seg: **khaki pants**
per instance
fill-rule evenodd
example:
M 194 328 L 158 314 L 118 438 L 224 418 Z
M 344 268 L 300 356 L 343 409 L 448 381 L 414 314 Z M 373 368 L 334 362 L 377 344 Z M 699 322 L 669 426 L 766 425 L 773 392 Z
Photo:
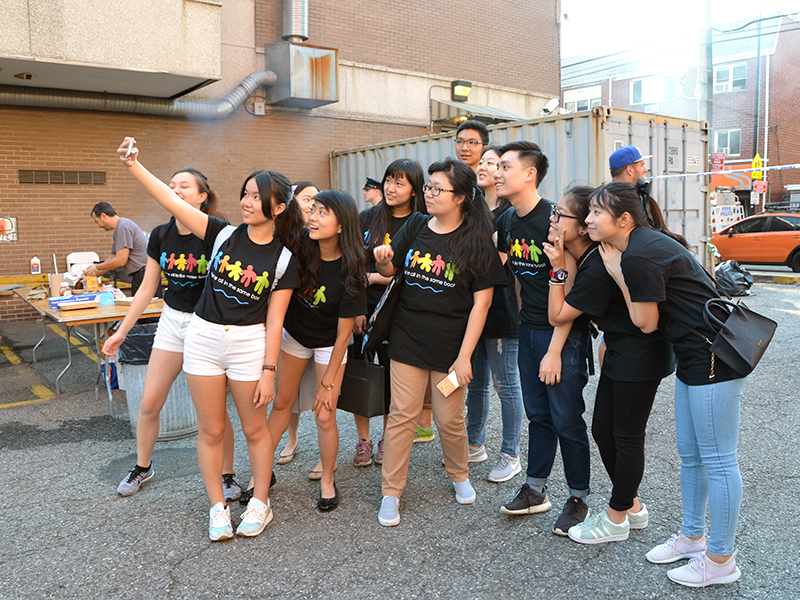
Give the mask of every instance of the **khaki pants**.
M 464 415 L 466 389 L 461 386 L 446 399 L 435 385 L 448 374 L 415 367 L 392 360 L 390 369 L 392 390 L 390 411 L 384 437 L 384 462 L 382 472 L 382 494 L 399 498 L 405 486 L 415 430 L 422 409 L 426 391 L 430 390 L 434 421 L 437 427 L 444 456 L 446 469 L 452 482 L 464 482 L 468 477 L 468 446 Z

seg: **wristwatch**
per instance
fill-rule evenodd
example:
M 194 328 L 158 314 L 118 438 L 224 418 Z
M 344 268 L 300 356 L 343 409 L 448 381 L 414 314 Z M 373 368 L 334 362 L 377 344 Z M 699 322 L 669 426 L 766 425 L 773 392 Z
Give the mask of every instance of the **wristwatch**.
M 321 386 L 322 387 L 328 391 L 331 391 L 333 388 L 335 384 L 333 383 L 326 385 L 325 384 L 321 382 L 320 384 Z
M 263 365 L 262 367 L 262 371 L 264 371 L 268 370 L 274 372 L 276 372 L 277 368 L 276 365 Z
M 551 270 L 549 274 L 551 279 L 555 282 L 561 283 L 566 281 L 568 277 L 568 273 L 565 269 L 560 269 L 556 271 Z

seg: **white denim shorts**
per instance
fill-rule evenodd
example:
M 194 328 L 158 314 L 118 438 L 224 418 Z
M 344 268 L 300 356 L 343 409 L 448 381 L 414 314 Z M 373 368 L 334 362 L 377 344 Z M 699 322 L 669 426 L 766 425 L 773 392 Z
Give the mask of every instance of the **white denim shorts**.
M 182 312 L 165 305 L 160 316 L 157 327 L 152 348 L 177 353 L 183 353 L 186 330 L 193 314 L 191 313 Z
M 246 326 L 222 325 L 206 321 L 194 314 L 186 330 L 183 369 L 186 374 L 204 376 L 226 375 L 232 381 L 257 381 L 261 379 L 265 353 L 265 336 L 266 332 L 264 323 Z
M 309 359 L 313 358 L 315 363 L 325 365 L 329 364 L 331 357 L 333 346 L 324 347 L 312 349 L 313 348 L 307 348 L 301 344 L 287 332 L 284 327 L 282 334 L 281 350 L 292 356 L 303 359 Z M 347 363 L 347 352 L 345 352 L 341 364 Z

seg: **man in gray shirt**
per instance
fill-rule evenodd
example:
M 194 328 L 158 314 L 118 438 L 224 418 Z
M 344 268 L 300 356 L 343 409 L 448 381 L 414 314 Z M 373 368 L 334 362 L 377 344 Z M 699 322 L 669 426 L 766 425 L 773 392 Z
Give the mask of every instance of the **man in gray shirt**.
M 130 282 L 133 295 L 137 291 L 143 279 L 147 257 L 147 242 L 144 233 L 134 222 L 126 218 L 118 216 L 112 206 L 105 202 L 100 202 L 93 207 L 91 215 L 98 227 L 107 231 L 113 231 L 113 237 L 111 255 L 101 263 L 88 267 L 83 274 L 87 276 L 99 276 L 111 273 L 112 278 Z

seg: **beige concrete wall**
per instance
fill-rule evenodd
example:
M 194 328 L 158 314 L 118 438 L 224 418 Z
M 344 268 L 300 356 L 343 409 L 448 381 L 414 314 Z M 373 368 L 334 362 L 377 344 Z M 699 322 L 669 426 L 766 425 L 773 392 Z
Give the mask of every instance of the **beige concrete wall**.
M 135 2 L 122 2 L 103 0 L 1 0 L 0 5 L 0 54 L 50 60 L 217 77 L 221 74 L 220 27 L 221 2 L 214 0 L 142 0 Z

